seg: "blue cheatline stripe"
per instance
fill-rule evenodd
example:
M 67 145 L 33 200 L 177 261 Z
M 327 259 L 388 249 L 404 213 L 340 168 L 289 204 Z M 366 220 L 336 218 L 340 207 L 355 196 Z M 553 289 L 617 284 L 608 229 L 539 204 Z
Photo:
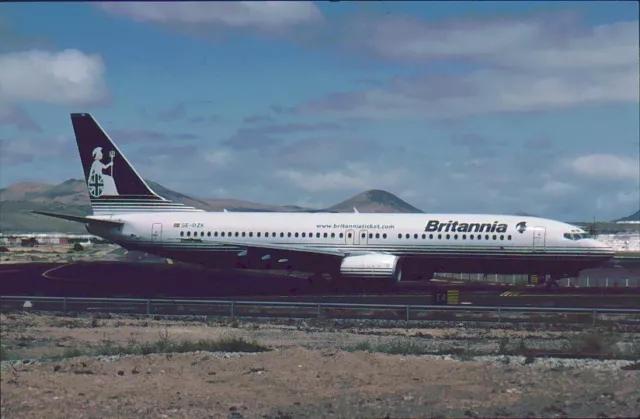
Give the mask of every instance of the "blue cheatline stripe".
M 602 258 L 603 256 L 610 257 L 610 255 L 592 253 L 578 252 L 572 253 L 563 251 L 557 252 L 550 251 L 544 252 L 534 252 L 525 248 L 520 249 L 518 252 L 506 252 L 495 249 L 484 249 L 481 251 L 469 252 L 462 249 L 425 248 L 407 247 L 403 248 L 393 247 L 371 247 L 331 245 L 324 245 L 320 246 L 307 246 L 311 252 L 314 248 L 321 249 L 334 248 L 346 251 L 369 251 L 374 252 L 397 253 L 398 255 L 433 256 L 458 256 L 497 257 L 512 258 L 523 257 L 541 259 L 552 259 L 558 256 L 569 257 L 580 259 Z M 160 249 L 176 251 L 210 252 L 221 251 L 239 251 L 245 248 L 241 245 L 224 245 L 212 243 L 174 243 L 146 241 L 141 240 L 134 243 L 137 245 Z M 264 252 L 278 252 L 286 251 L 286 249 L 264 249 Z M 294 244 L 296 243 L 276 243 L 281 245 Z

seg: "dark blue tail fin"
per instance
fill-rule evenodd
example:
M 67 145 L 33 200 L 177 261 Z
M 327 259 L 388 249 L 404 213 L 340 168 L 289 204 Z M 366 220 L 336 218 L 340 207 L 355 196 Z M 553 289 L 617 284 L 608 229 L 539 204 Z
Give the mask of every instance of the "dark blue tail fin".
M 126 158 L 92 116 L 87 113 L 72 113 L 71 119 L 86 180 L 91 203 L 94 215 L 138 212 L 179 211 L 201 211 L 191 207 L 187 207 L 182 204 L 172 202 L 156 194 L 138 174 Z

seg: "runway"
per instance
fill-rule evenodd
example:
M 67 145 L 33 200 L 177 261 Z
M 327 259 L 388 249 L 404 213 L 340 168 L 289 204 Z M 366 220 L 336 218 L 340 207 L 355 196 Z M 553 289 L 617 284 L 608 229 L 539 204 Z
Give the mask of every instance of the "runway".
M 376 304 L 405 304 L 426 305 L 435 304 L 436 292 L 459 289 L 459 304 L 486 306 L 588 307 L 640 308 L 640 289 L 620 287 L 614 288 L 561 288 L 554 293 L 538 288 L 527 288 L 477 283 L 467 284 L 449 284 L 441 282 L 401 282 L 395 291 L 355 290 L 335 290 L 324 283 L 310 283 L 305 277 L 288 275 L 283 272 L 261 272 L 241 270 L 206 270 L 198 266 L 132 262 L 79 262 L 66 264 L 58 263 L 32 263 L 0 265 L 0 295 L 51 296 L 69 297 L 198 298 L 259 301 L 324 302 Z

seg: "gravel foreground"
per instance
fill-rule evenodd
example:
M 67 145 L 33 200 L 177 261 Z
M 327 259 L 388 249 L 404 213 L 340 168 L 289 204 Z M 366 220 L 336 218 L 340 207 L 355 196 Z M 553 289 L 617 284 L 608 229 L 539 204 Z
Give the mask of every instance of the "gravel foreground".
M 529 359 L 524 356 L 494 355 L 506 346 L 525 345 L 530 348 L 559 348 L 581 333 L 564 330 L 496 330 L 456 325 L 438 328 L 354 326 L 353 322 L 320 327 L 301 320 L 285 322 L 212 320 L 208 321 L 157 320 L 124 318 L 91 319 L 28 314 L 0 315 L 2 344 L 12 360 L 2 362 L 1 391 L 1 417 L 6 418 L 294 418 L 336 417 L 347 418 L 425 417 L 640 417 L 640 372 L 633 360 Z M 176 340 L 218 339 L 227 335 L 254 340 L 270 350 L 257 353 L 221 352 L 158 353 L 145 355 L 128 355 L 60 357 L 65 351 L 100 347 L 105 342 L 155 341 L 164 333 Z M 395 341 L 458 355 L 396 355 L 377 352 L 372 348 Z M 621 350 L 640 341 L 640 331 L 626 330 L 607 335 L 612 349 Z M 487 355 L 468 356 L 459 348 Z

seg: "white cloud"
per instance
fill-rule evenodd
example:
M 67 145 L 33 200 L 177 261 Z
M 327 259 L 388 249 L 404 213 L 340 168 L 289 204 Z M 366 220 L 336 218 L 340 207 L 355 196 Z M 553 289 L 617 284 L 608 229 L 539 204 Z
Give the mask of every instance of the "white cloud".
M 373 171 L 363 164 L 348 163 L 345 168 L 337 170 L 323 171 L 313 173 L 287 169 L 275 171 L 275 177 L 285 180 L 301 190 L 314 192 L 331 191 L 351 190 L 357 193 L 370 189 L 381 188 L 396 188 L 402 185 L 403 181 L 409 177 L 409 173 L 403 169 L 377 170 Z
M 575 173 L 579 175 L 586 176 L 602 180 L 612 180 L 617 181 L 621 180 L 640 181 L 640 162 L 638 158 L 623 157 L 610 154 L 592 154 L 574 158 L 567 163 L 568 167 Z
M 433 61 L 469 64 L 468 70 L 444 75 L 432 69 L 418 76 L 396 77 L 383 87 L 358 91 L 337 93 L 306 102 L 294 109 L 299 113 L 351 118 L 415 118 L 446 119 L 485 114 L 525 112 L 566 108 L 589 104 L 616 103 L 637 103 L 639 90 L 638 21 L 624 22 L 584 29 L 571 14 L 559 17 L 535 18 L 470 19 L 466 21 L 446 21 L 436 25 L 428 25 L 412 18 L 395 18 L 379 21 L 364 20 L 355 24 L 346 41 L 352 46 L 386 59 L 423 65 Z
M 563 195 L 576 189 L 573 185 L 564 182 L 553 180 L 549 180 L 545 183 L 544 183 L 541 189 L 542 192 L 548 195 L 554 196 L 555 195 Z
M 271 28 L 301 24 L 321 20 L 322 15 L 319 9 L 311 2 L 291 2 L 269 1 L 258 2 L 248 1 L 236 1 L 232 2 L 116 2 L 100 3 L 95 6 L 109 13 L 116 15 L 124 16 L 136 21 L 166 24 L 175 23 L 219 25 L 242 28 Z
M 638 91 L 640 87 L 637 68 L 607 72 L 543 75 L 510 73 L 497 70 L 482 70 L 466 75 L 450 77 L 446 80 L 432 75 L 419 78 L 397 79 L 387 88 L 334 95 L 311 101 L 296 108 L 298 113 L 338 117 L 390 119 L 401 118 L 417 118 L 444 119 L 496 113 L 512 113 L 565 108 L 589 103 L 638 102 Z
M 233 158 L 232 154 L 228 150 L 218 149 L 212 149 L 214 150 L 205 151 L 203 155 L 205 161 L 213 165 L 218 166 L 225 166 L 231 162 Z
M 107 93 L 104 79 L 105 65 L 99 55 L 88 55 L 74 49 L 68 49 L 60 52 L 53 52 L 38 50 L 4 54 L 0 54 L 0 97 L 5 102 L 18 101 L 34 101 L 65 104 L 83 104 L 100 102 L 106 98 Z
M 581 69 L 589 66 L 608 67 L 638 66 L 638 21 L 626 21 L 586 28 L 582 26 L 577 16 L 569 13 L 562 13 L 554 15 L 517 17 L 513 18 L 471 18 L 464 20 L 455 19 L 435 24 L 423 23 L 414 18 L 396 17 L 376 22 L 365 20 L 354 26 L 349 41 L 352 45 L 366 48 L 385 58 L 395 60 L 422 61 L 434 59 L 472 59 L 476 61 L 529 70 L 534 69 L 538 70 Z
M 0 162 L 4 166 L 18 165 L 24 163 L 28 163 L 42 158 L 49 159 L 67 159 L 77 153 L 74 142 L 67 136 L 60 135 L 53 138 L 47 138 L 44 143 L 40 140 L 29 137 L 22 136 L 10 139 L 0 138 Z

